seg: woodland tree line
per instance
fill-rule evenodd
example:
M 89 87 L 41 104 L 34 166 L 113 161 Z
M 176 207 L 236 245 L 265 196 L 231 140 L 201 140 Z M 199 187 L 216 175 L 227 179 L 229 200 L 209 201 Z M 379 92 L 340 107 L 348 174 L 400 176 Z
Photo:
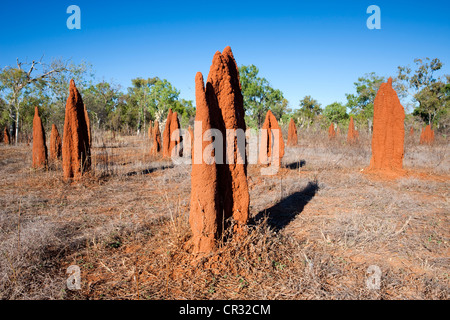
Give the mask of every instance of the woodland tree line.
M 54 123 L 62 128 L 70 78 L 74 79 L 88 111 L 92 126 L 96 129 L 119 131 L 128 134 L 139 134 L 145 132 L 150 120 L 157 120 L 164 124 L 169 108 L 180 115 L 181 126 L 186 126 L 193 123 L 195 115 L 194 102 L 180 97 L 180 92 L 168 80 L 157 77 L 138 77 L 131 80 L 130 86 L 125 89 L 117 84 L 103 80 L 96 80 L 92 65 L 84 61 L 78 64 L 66 60 L 54 59 L 47 64 L 43 59 L 29 63 L 17 59 L 16 64 L 3 67 L 0 73 L 0 127 L 9 129 L 11 137 L 19 136 L 19 140 L 29 136 L 31 132 L 35 106 L 39 106 L 41 117 L 45 127 L 49 127 Z M 280 89 L 273 88 L 269 81 L 259 75 L 259 69 L 253 65 L 239 67 L 247 127 L 260 128 L 266 113 L 270 108 L 277 120 L 286 125 L 291 117 L 299 127 L 318 127 L 325 128 L 332 123 L 346 126 L 351 115 L 360 128 L 370 128 L 373 115 L 373 103 L 380 84 L 388 79 L 373 72 L 362 75 L 354 84 L 355 92 L 346 94 L 346 102 L 335 102 L 323 107 L 316 99 L 307 95 L 293 108 Z M 440 59 L 414 59 L 413 66 L 399 66 L 393 82 L 395 88 L 404 106 L 413 112 L 408 113 L 406 120 L 409 124 L 418 127 L 430 124 L 440 133 L 448 134 L 450 122 L 450 75 L 437 76 L 443 65 Z

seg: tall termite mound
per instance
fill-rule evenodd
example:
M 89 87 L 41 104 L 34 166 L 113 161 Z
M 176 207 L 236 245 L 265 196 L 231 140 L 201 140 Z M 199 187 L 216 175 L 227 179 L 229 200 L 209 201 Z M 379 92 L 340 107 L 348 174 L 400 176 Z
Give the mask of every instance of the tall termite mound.
M 192 158 L 193 147 L 194 139 L 194 134 L 191 126 L 189 126 L 186 134 L 189 135 L 189 140 L 187 141 L 183 141 L 183 152 L 187 158 L 188 157 L 190 156 Z M 190 143 L 187 142 L 190 141 Z
M 7 125 L 4 130 L 3 141 L 6 145 L 8 145 L 12 142 L 11 141 L 8 128 L 7 129 Z
M 55 124 L 52 124 L 52 128 L 50 138 L 50 159 L 55 160 L 59 159 L 61 158 L 62 150 L 62 142 L 57 128 Z
M 225 227 L 225 221 L 232 216 L 235 223 L 234 232 L 241 234 L 248 221 L 249 213 L 249 197 L 247 179 L 247 165 L 245 159 L 245 133 L 246 127 L 244 118 L 243 97 L 241 91 L 238 69 L 230 47 L 226 47 L 222 53 L 216 52 L 213 59 L 206 84 L 201 73 L 197 73 L 195 78 L 196 98 L 196 114 L 194 132 L 193 160 L 191 176 L 191 203 L 189 219 L 193 235 L 194 253 L 205 253 L 213 250 Z M 222 133 L 223 143 L 218 140 L 211 143 L 213 133 L 211 128 Z
M 354 121 L 352 116 L 351 115 L 348 130 L 347 138 L 347 142 L 350 143 L 355 143 L 359 136 L 359 134 L 355 129 Z
M 423 129 L 422 130 L 420 138 L 420 144 L 426 144 L 431 145 L 434 141 L 434 130 L 431 129 L 431 125 L 428 125 Z
M 168 153 L 169 151 L 169 156 L 176 155 L 182 156 L 182 150 L 181 148 L 182 138 L 180 130 L 180 123 L 179 121 L 177 112 L 173 112 L 172 114 L 170 126 L 170 139 L 169 148 Z
M 172 136 L 174 131 L 177 129 L 180 129 L 180 124 L 178 120 L 178 115 L 176 112 L 172 112 L 172 109 L 169 109 L 169 113 L 167 115 L 166 124 L 164 128 L 163 135 L 163 157 L 168 158 L 172 157 L 172 150 L 179 147 L 180 139 L 178 135 L 175 137 L 176 134 Z
M 259 159 L 261 164 L 269 164 L 275 162 L 279 166 L 284 155 L 284 141 L 282 135 L 281 129 L 276 118 L 270 110 L 266 114 L 265 120 L 262 127 L 259 154 Z M 278 149 L 278 157 L 274 156 L 274 152 Z
M 389 78 L 388 83 L 382 83 L 375 98 L 374 105 L 373 130 L 372 139 L 372 157 L 370 163 L 369 169 L 384 170 L 401 170 L 403 166 L 404 146 L 404 138 L 405 134 L 404 125 L 405 114 L 403 106 L 401 104 L 395 91 L 392 87 L 392 78 Z
M 328 135 L 329 139 L 334 139 L 336 137 L 336 133 L 334 128 L 334 124 L 332 123 L 331 123 L 328 129 Z
M 298 144 L 298 140 L 297 129 L 294 121 L 291 117 L 289 124 L 288 131 L 288 136 L 287 145 L 290 146 L 295 146 Z
M 156 120 L 155 120 L 151 135 L 153 142 L 152 149 L 151 147 L 150 154 L 152 155 L 156 155 L 160 153 L 161 151 L 161 135 L 159 127 L 159 122 Z
M 66 104 L 62 151 L 64 179 L 81 179 L 82 174 L 90 169 L 90 149 L 89 132 L 86 115 L 82 98 L 77 89 L 73 80 L 70 81 L 69 94 Z
M 83 103 L 84 109 L 84 115 L 87 128 L 88 136 L 89 146 L 93 145 L 92 144 L 92 140 L 91 129 L 89 117 L 87 109 L 85 105 Z
M 47 167 L 48 158 L 47 157 L 47 149 L 46 144 L 45 133 L 39 113 L 38 107 L 36 105 L 33 121 L 33 135 L 32 158 L 32 167 L 38 169 Z

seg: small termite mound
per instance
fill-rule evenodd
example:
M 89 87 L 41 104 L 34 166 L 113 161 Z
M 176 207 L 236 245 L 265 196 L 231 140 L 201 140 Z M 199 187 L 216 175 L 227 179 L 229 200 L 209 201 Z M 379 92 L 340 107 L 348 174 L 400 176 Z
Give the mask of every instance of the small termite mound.
M 430 124 L 423 129 L 422 130 L 419 143 L 421 144 L 425 144 L 430 145 L 434 143 L 434 138 L 435 140 L 434 134 L 434 130 L 432 129 Z
M 356 142 L 359 136 L 358 130 L 357 132 L 355 129 L 355 127 L 353 118 L 351 115 L 348 129 L 347 140 L 348 143 L 352 144 Z
M 284 141 L 282 135 L 281 129 L 276 118 L 270 110 L 266 113 L 266 117 L 262 127 L 261 134 L 259 154 L 259 160 L 261 164 L 270 164 L 274 163 L 279 166 L 284 155 Z
M 334 128 L 334 124 L 332 123 L 331 123 L 328 129 L 328 136 L 330 140 L 334 140 L 332 139 L 336 138 L 336 133 Z
M 50 138 L 50 146 L 49 151 L 50 159 L 52 160 L 56 160 L 61 159 L 62 151 L 62 142 L 56 125 L 52 123 L 52 128 Z
M 294 121 L 291 117 L 289 124 L 288 131 L 288 136 L 287 145 L 292 147 L 293 146 L 297 146 L 298 142 L 298 140 L 297 129 Z
M 4 130 L 3 139 L 4 144 L 8 145 L 12 143 L 11 142 L 9 131 L 7 125 Z
M 161 135 L 159 127 L 159 122 L 156 120 L 155 120 L 151 136 L 152 136 L 153 144 L 151 149 L 150 152 L 151 155 L 156 155 L 160 154 L 161 150 Z
M 182 147 L 181 149 L 182 138 L 180 130 L 180 123 L 179 121 L 177 112 L 173 112 L 171 118 L 170 129 L 170 139 L 169 148 L 168 152 L 169 156 L 182 156 Z

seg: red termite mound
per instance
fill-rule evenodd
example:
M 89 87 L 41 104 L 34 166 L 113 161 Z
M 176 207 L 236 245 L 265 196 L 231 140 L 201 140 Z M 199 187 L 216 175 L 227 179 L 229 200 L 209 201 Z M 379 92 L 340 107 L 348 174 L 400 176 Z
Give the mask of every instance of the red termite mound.
M 36 105 L 35 112 L 33 122 L 33 135 L 32 158 L 32 167 L 37 169 L 42 168 L 46 168 L 48 160 L 47 157 L 47 149 L 46 144 L 45 133 L 40 116 L 39 115 L 38 107 Z
M 3 140 L 4 140 L 3 142 L 8 145 L 12 142 L 11 141 L 8 128 L 6 126 L 4 130 Z
M 154 126 L 152 130 L 151 136 L 153 140 L 153 144 L 151 149 L 150 152 L 151 155 L 156 155 L 160 153 L 161 151 L 161 135 L 158 122 L 157 120 L 154 122 Z
M 389 78 L 388 83 L 382 83 L 375 98 L 374 105 L 373 131 L 372 140 L 372 157 L 370 163 L 369 169 L 390 171 L 401 170 L 403 166 L 404 146 L 404 138 L 405 134 L 404 127 L 404 123 L 405 115 L 403 106 L 401 104 L 395 91 L 392 87 L 392 78 Z
M 414 130 L 412 126 L 410 129 L 410 132 L 409 133 L 410 137 L 414 136 Z
M 187 145 L 183 144 L 183 154 L 184 152 L 186 156 L 190 156 L 192 158 L 193 147 L 194 141 L 194 133 L 191 126 L 189 126 L 187 132 L 188 136 L 189 134 L 190 141 L 189 139 L 190 143 L 189 145 L 186 140 L 186 144 Z
M 289 124 L 288 131 L 288 136 L 287 145 L 290 146 L 295 146 L 298 144 L 298 140 L 297 129 L 294 121 L 291 117 Z
M 420 138 L 420 144 L 426 144 L 431 145 L 434 141 L 434 130 L 431 129 L 431 125 L 427 125 L 422 131 Z
M 81 178 L 82 174 L 90 169 L 90 145 L 87 119 L 82 98 L 77 89 L 73 80 L 70 80 L 69 95 L 66 104 L 62 151 L 64 178 L 77 180 Z
M 163 147 L 162 145 L 163 153 L 163 157 L 170 157 L 170 151 L 169 153 L 170 145 L 170 140 L 171 134 L 170 127 L 172 120 L 172 113 L 173 115 L 172 109 L 169 109 L 169 111 L 166 119 L 165 126 L 163 133 Z
M 153 128 L 153 124 L 151 120 L 149 121 L 148 136 L 149 140 L 153 139 L 152 138 Z
M 328 129 L 328 135 L 329 139 L 334 139 L 336 137 L 336 133 L 334 128 L 334 124 L 332 123 L 331 123 Z
M 266 117 L 262 127 L 261 136 L 261 140 L 259 158 L 261 164 L 269 164 L 276 160 L 277 165 L 279 166 L 284 155 L 284 141 L 282 135 L 281 129 L 278 124 L 278 122 L 272 112 L 269 110 L 266 115 Z M 278 157 L 273 157 L 273 151 L 277 149 L 279 150 Z M 278 134 L 278 140 L 275 140 L 277 137 Z
M 176 155 L 182 156 L 182 152 L 181 145 L 182 139 L 180 129 L 180 124 L 178 118 L 177 112 L 172 113 L 172 114 L 170 126 L 169 128 L 170 132 L 169 155 L 169 156 Z
M 191 177 L 191 204 L 189 220 L 193 234 L 194 253 L 204 253 L 213 250 L 216 242 L 221 235 L 225 220 L 232 216 L 236 224 L 234 231 L 241 234 L 249 216 L 249 198 L 247 178 L 247 165 L 245 161 L 245 135 L 239 133 L 245 133 L 246 127 L 244 117 L 243 99 L 240 85 L 238 69 L 230 47 L 226 47 L 222 53 L 216 51 L 209 73 L 205 87 L 202 74 L 198 72 L 195 79 L 196 87 L 196 114 L 194 132 L 193 163 Z M 208 138 L 203 138 L 203 134 L 211 134 L 210 129 L 219 130 L 224 138 L 223 145 L 224 157 L 220 159 Z M 208 159 L 203 158 L 205 148 Z M 205 161 L 212 157 L 215 161 Z M 244 145 L 239 139 L 244 139 Z
M 52 124 L 52 128 L 50 138 L 50 159 L 55 160 L 59 159 L 61 158 L 62 150 L 62 142 L 57 128 L 55 124 Z
M 92 141 L 91 130 L 90 122 L 86 106 L 84 104 L 84 111 L 85 121 L 87 126 L 88 136 L 89 145 L 91 146 L 92 145 Z
M 357 139 L 359 136 L 359 134 L 355 129 L 353 118 L 354 117 L 350 117 L 349 128 L 348 127 L 347 142 L 350 143 L 354 143 Z
M 213 250 L 220 231 L 219 225 L 223 214 L 223 208 L 220 195 L 218 182 L 219 178 L 219 170 L 215 163 L 206 163 L 203 158 L 204 151 L 210 143 L 202 139 L 206 131 L 210 130 L 215 123 L 214 118 L 218 115 L 214 112 L 217 107 L 208 103 L 202 73 L 198 72 L 195 78 L 196 101 L 195 132 L 197 132 L 197 137 L 195 147 L 199 150 L 194 150 L 192 157 L 193 161 L 191 175 L 191 195 L 189 220 L 193 236 L 194 253 L 204 253 Z M 214 90 L 207 85 L 206 91 Z M 211 92 L 208 92 L 208 96 L 211 96 Z

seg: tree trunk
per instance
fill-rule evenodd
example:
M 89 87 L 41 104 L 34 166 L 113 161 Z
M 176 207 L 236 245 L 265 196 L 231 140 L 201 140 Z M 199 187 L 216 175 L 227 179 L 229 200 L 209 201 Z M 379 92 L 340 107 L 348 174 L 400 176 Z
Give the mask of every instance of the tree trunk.
M 20 114 L 18 106 L 17 107 L 16 111 L 15 128 L 15 144 L 17 147 L 18 143 L 19 126 L 19 118 Z
M 16 113 L 14 121 L 15 125 L 15 132 L 14 134 L 15 144 L 17 147 L 18 141 L 19 124 L 20 108 L 19 103 L 16 92 L 14 92 L 13 101 L 14 99 L 14 106 L 16 110 Z

